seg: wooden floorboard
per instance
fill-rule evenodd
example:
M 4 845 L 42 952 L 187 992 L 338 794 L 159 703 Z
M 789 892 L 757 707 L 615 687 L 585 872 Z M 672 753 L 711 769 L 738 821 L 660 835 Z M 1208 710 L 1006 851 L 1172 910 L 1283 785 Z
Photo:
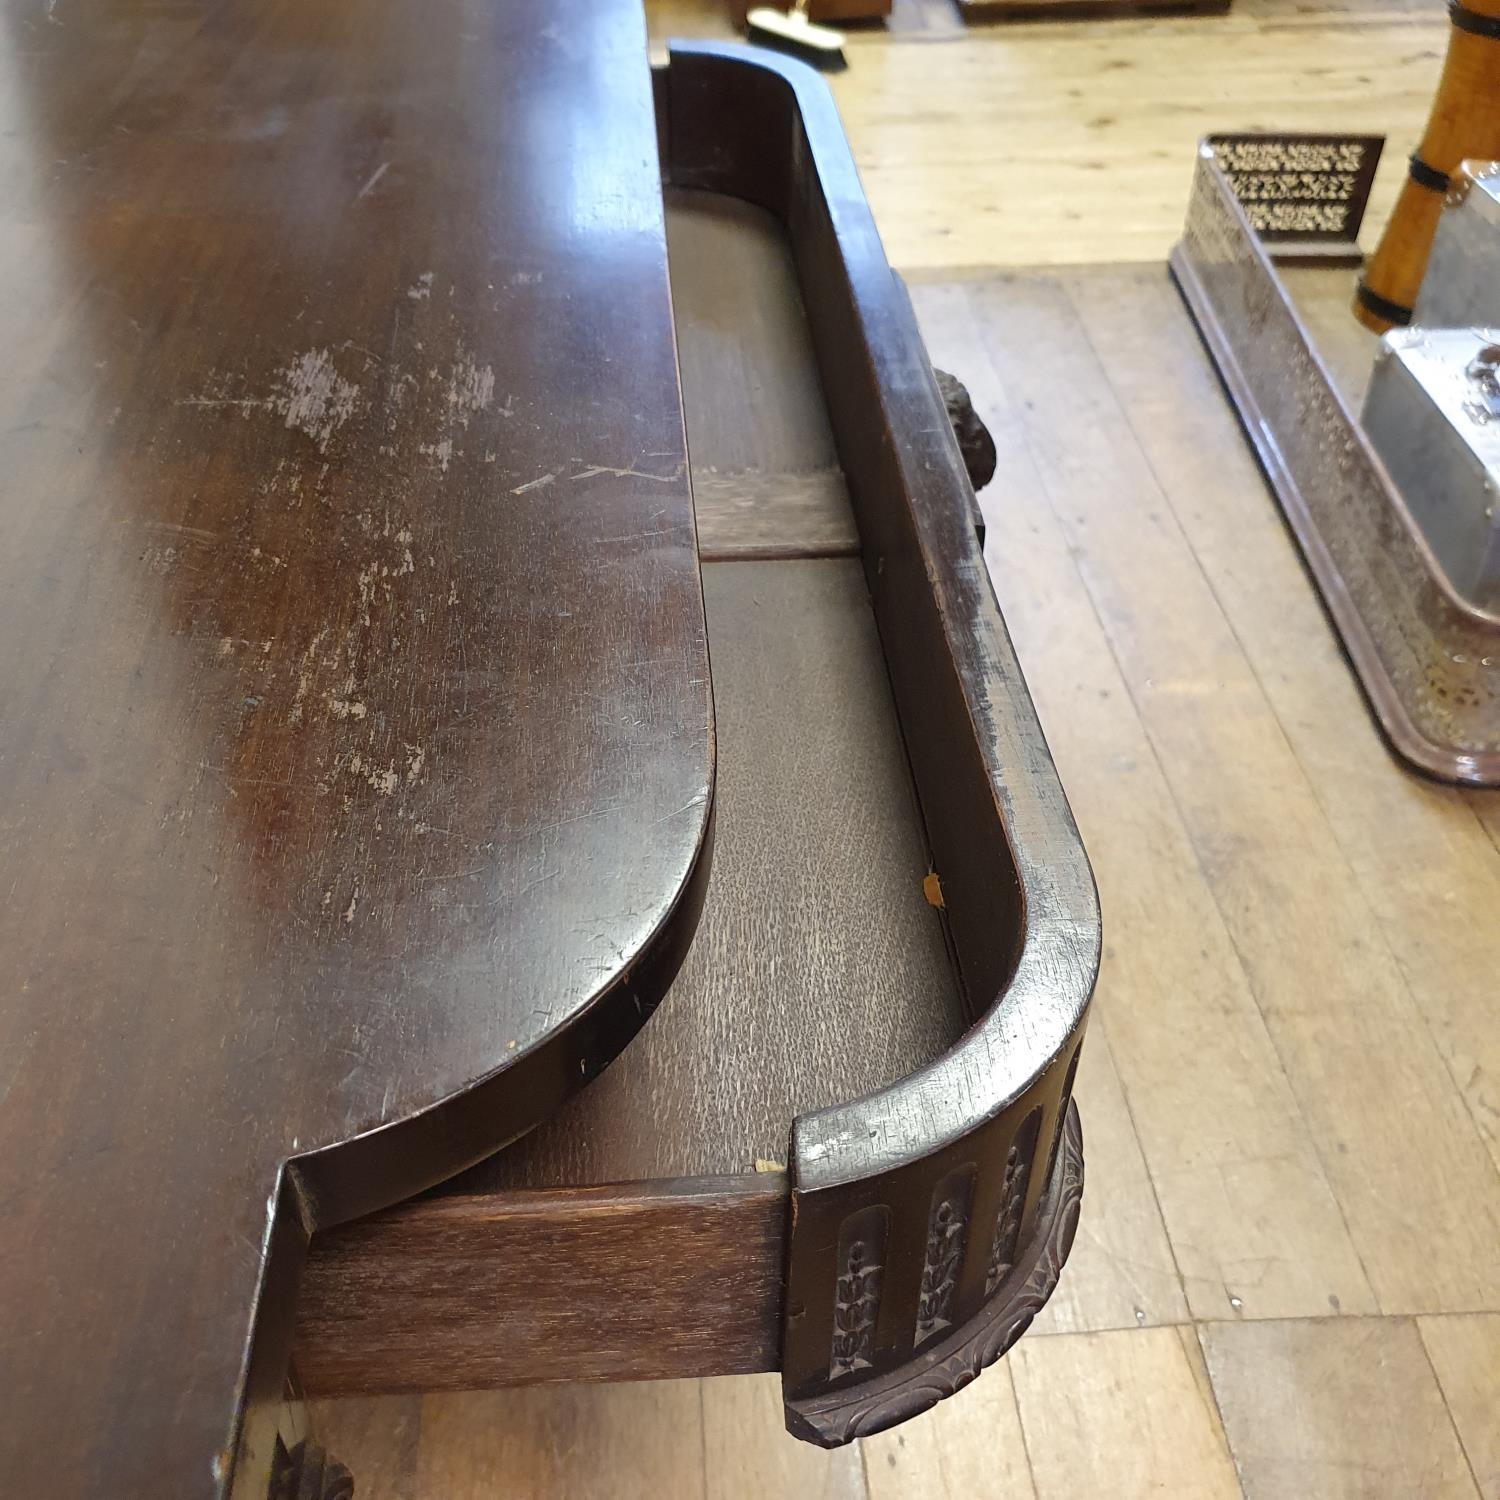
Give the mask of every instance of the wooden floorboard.
M 985 1377 L 923 1415 L 862 1443 L 869 1500 L 1037 1500 L 1009 1363 L 1001 1363 Z
M 1038 1500 L 1074 1500 L 1083 1496 L 1109 1496 L 1113 1500 L 1135 1500 L 1164 1495 L 1225 1500 L 1240 1493 L 1213 1397 L 1198 1373 L 1196 1339 L 1191 1329 L 1162 1328 L 1023 1340 L 1009 1357 Z
M 1245 653 L 1394 960 L 1494 1160 L 1500 1168 L 1500 1035 L 1492 976 L 1500 974 L 1500 920 L 1476 920 L 1476 913 L 1500 910 L 1500 859 L 1472 809 L 1493 804 L 1494 795 L 1443 786 L 1401 772 L 1375 728 L 1288 536 L 1235 424 L 1172 291 L 1155 269 L 1144 268 L 1121 277 L 1079 279 L 1071 288 L 1096 348 L 1106 350 L 1112 381 L 1184 535 Z
M 995 432 L 1001 459 L 995 485 L 986 493 L 991 571 L 1099 881 L 1107 922 L 1103 971 L 1092 1025 L 1105 1033 L 1122 1070 L 1140 1139 L 1194 1313 L 1201 1317 L 1319 1315 L 1335 1303 L 1352 1311 L 1374 1311 L 1374 1298 L 1224 919 L 1111 646 L 1110 635 L 1079 575 L 1073 548 L 1048 501 L 1022 418 L 1029 393 L 1006 394 L 985 347 L 990 331 L 965 287 L 919 287 L 914 294 L 932 356 L 960 370 Z
M 1025 392 L 1025 426 L 1047 502 L 1072 549 L 1081 583 L 1101 621 L 1237 952 L 1383 1312 L 1479 1311 L 1500 1302 L 1500 1177 L 1437 1049 L 1429 1026 L 1271 704 L 1189 546 L 1062 281 L 1031 279 L 970 290 L 1000 376 L 1008 389 Z
M 931 1414 L 832 1456 L 784 1437 L 774 1376 L 331 1404 L 314 1415 L 349 1461 L 377 1469 L 361 1500 L 478 1500 L 491 1495 L 681 1500 L 992 1500 L 1092 1497 L 1500 1497 L 1500 921 L 1500 795 L 1456 791 L 1413 777 L 1384 748 L 1278 513 L 1160 264 L 1181 223 L 1197 135 L 1250 127 L 1391 132 L 1370 219 L 1378 226 L 1420 126 L 1446 37 L 1441 7 L 1404 0 L 1238 0 L 1229 16 L 964 27 L 949 0 L 899 0 L 890 25 L 857 31 L 834 87 L 892 261 L 908 274 L 933 360 L 963 377 L 998 441 L 1000 472 L 985 496 L 991 572 L 1100 883 L 1106 927 L 1101 985 L 1079 1084 L 1090 1180 L 1078 1246 L 1053 1304 L 1005 1363 Z M 652 0 L 653 34 L 727 34 L 720 10 L 706 0 Z M 1340 292 L 1318 314 L 1337 339 Z
M 1414 1321 L 1397 1317 L 1205 1325 L 1202 1332 L 1207 1361 L 1247 1500 L 1287 1500 L 1308 1495 L 1327 1500 L 1375 1500 L 1379 1497 L 1421 1497 L 1425 1500 L 1476 1500 L 1480 1494 Z
M 1425 1317 L 1417 1320 L 1423 1343 L 1480 1492 L 1487 1500 L 1500 1494 L 1500 1314 Z

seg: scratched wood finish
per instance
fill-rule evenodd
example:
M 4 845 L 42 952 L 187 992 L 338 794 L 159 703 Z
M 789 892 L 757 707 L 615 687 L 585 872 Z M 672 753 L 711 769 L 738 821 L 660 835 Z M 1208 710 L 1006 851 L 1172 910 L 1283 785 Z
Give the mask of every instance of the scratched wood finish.
M 241 1403 L 250 1405 L 234 1491 L 263 1493 L 269 1414 L 287 1349 L 290 1293 L 308 1231 L 406 1195 L 513 1137 L 595 1072 L 648 1015 L 687 943 L 701 892 L 712 775 L 711 711 L 642 22 L 633 0 L 231 6 L 125 0 L 106 8 L 7 5 L 0 161 L 3 517 L 0 583 L 0 866 L 13 875 L 0 914 L 0 1469 L 9 1492 L 60 1497 L 206 1496 L 230 1488 Z
M 296 1374 L 311 1394 L 459 1390 L 545 1382 L 654 1379 L 773 1370 L 778 1365 L 788 1189 L 784 1173 L 755 1174 L 544 1191 L 445 1196 L 415 1201 L 316 1237 L 298 1306 Z
M 887 1084 L 943 1053 L 964 1031 L 964 1014 L 936 914 L 922 895 L 926 851 L 860 564 L 852 558 L 706 564 L 704 580 L 713 646 L 719 753 L 714 862 L 702 919 L 691 951 L 653 1022 L 606 1073 L 525 1138 L 437 1191 L 482 1192 L 750 1172 L 757 1158 L 785 1161 L 794 1115 Z
M 996 1356 L 1049 1294 L 1071 1241 L 1082 1171 L 1075 1123 L 1059 1153 L 1087 999 L 1097 965 L 1097 909 L 1088 869 L 981 569 L 971 493 L 905 293 L 884 262 L 828 98 L 811 73 L 748 51 L 674 47 L 663 91 L 670 181 L 753 201 L 784 224 L 807 310 L 807 339 L 827 400 L 829 425 L 857 513 L 863 566 L 826 561 L 711 565 L 744 615 L 714 646 L 750 652 L 762 698 L 756 726 L 772 753 L 751 758 L 752 768 L 783 761 L 782 788 L 808 783 L 801 838 L 775 842 L 768 876 L 728 906 L 729 951 L 719 956 L 702 940 L 693 955 L 764 965 L 764 1004 L 678 1010 L 670 1037 L 702 1035 L 707 1047 L 639 1051 L 523 1147 L 473 1172 L 456 1190 L 499 1195 L 521 1188 L 627 1179 L 655 1152 L 654 1174 L 713 1171 L 704 1150 L 736 1153 L 795 1113 L 788 1156 L 792 1190 L 782 1371 L 798 1403 L 787 1408 L 793 1432 L 831 1446 L 922 1409 Z M 806 691 L 822 660 L 814 651 L 787 659 L 767 650 L 768 629 L 808 603 L 788 581 L 817 577 L 824 592 L 842 578 L 855 580 L 852 615 L 877 628 L 943 898 L 946 931 L 971 1013 L 985 1017 L 938 1056 L 887 1052 L 878 1043 L 939 1006 L 881 1006 L 875 997 L 917 945 L 892 941 L 890 924 L 865 922 L 848 978 L 872 962 L 879 984 L 831 985 L 829 1066 L 809 1069 L 828 1022 L 795 999 L 824 988 L 825 976 L 804 927 L 833 885 L 814 873 L 849 833 L 814 829 L 831 799 L 817 793 L 834 769 L 823 724 L 839 694 Z M 968 1237 L 949 1348 L 911 1358 L 935 1196 L 959 1170 L 977 1178 L 974 1223 L 998 1225 L 1011 1169 L 1024 1150 L 1028 1189 L 1009 1200 L 1028 1259 L 995 1297 L 991 1232 Z M 885 1204 L 893 1226 L 875 1355 L 879 1381 L 825 1392 L 841 1271 L 833 1264 L 842 1221 L 868 1203 Z M 795 912 L 793 949 L 744 943 L 744 917 L 768 899 Z M 697 1052 L 723 1060 L 709 1090 L 693 1088 Z M 716 446 L 700 439 L 691 402 L 688 417 L 696 463 Z M 800 696 L 814 705 L 808 734 L 794 709 Z M 884 1087 L 855 1079 L 876 1058 Z M 851 862 L 861 879 L 878 863 L 862 853 Z
M 926 854 L 861 570 L 852 558 L 714 563 L 704 567 L 719 733 L 714 864 L 693 948 L 651 1024 L 605 1074 L 522 1140 L 421 1198 L 315 1237 L 297 1312 L 297 1372 L 309 1390 L 322 1394 L 470 1388 L 549 1380 L 634 1379 L 775 1369 L 779 1363 L 788 1184 L 784 1174 L 752 1172 L 756 1158 L 784 1161 L 792 1116 L 856 1090 L 873 1089 L 936 1056 L 963 1032 L 963 1015 L 937 918 L 921 892 Z M 678 287 L 678 336 L 689 342 L 697 326 Z M 712 414 L 689 392 L 700 432 Z
M 310 1390 L 329 1392 L 454 1388 L 540 1380 L 656 1377 L 775 1368 L 779 1362 L 788 1180 L 750 1169 L 757 1158 L 785 1161 L 791 1120 L 800 1111 L 879 1087 L 937 1056 L 963 1033 L 965 1017 L 936 913 L 922 894 L 928 856 L 861 565 L 819 554 L 843 533 L 856 540 L 785 234 L 761 209 L 702 192 L 667 195 L 673 298 L 701 549 L 712 561 L 703 570 L 718 726 L 715 853 L 704 910 L 691 953 L 650 1026 L 607 1073 L 526 1138 L 422 1198 L 316 1238 L 298 1311 L 297 1371 Z M 817 505 L 800 503 L 811 485 L 824 487 Z
M 668 189 L 666 193 L 668 241 L 700 549 L 703 560 L 858 555 L 859 537 L 829 424 L 804 306 L 784 228 L 765 210 L 724 195 Z

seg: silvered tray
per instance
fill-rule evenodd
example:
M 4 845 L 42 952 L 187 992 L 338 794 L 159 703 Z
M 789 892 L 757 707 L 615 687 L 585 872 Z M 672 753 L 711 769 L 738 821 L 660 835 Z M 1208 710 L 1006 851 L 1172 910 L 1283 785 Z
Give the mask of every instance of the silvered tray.
M 1403 499 L 1333 380 L 1270 257 L 1246 217 L 1209 141 L 1201 144 L 1184 234 L 1171 256 L 1170 267 L 1331 614 L 1377 719 L 1396 751 L 1417 768 L 1448 781 L 1500 785 L 1500 617 L 1461 599 L 1422 537 Z

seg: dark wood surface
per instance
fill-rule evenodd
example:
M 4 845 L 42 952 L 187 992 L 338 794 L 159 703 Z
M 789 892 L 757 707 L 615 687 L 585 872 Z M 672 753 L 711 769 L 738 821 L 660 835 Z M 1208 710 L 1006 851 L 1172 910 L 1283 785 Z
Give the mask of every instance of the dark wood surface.
M 712 724 L 641 19 L 633 0 L 229 6 L 144 1 L 107 7 L 6 5 L 0 173 L 3 521 L 0 555 L 0 986 L 0 1487 L 15 1495 L 192 1497 L 227 1488 L 242 1400 L 252 1404 L 235 1492 L 257 1495 L 288 1336 L 289 1295 L 308 1232 L 419 1189 L 516 1134 L 601 1067 L 648 1013 L 685 947 L 701 890 L 712 781 Z
M 812 69 L 760 50 L 691 43 L 673 46 L 663 90 L 667 172 L 675 186 L 730 194 L 765 208 L 787 226 L 832 429 L 861 538 L 862 561 L 945 910 L 945 923 L 973 1025 L 942 1057 L 885 1088 L 796 1118 L 789 1160 L 793 1197 L 782 1360 L 789 1426 L 814 1441 L 835 1443 L 900 1422 L 964 1383 L 1001 1348 L 986 1330 L 1012 1326 L 1022 1248 L 1033 1249 L 1061 1148 L 1080 1042 L 1100 958 L 1099 911 L 1091 873 L 1017 664 L 979 548 L 970 489 L 909 301 L 886 260 L 829 92 Z
M 298 1313 L 297 1371 L 312 1392 L 474 1388 L 540 1380 L 658 1377 L 778 1367 L 788 1185 L 784 1173 L 752 1171 L 756 1161 L 783 1162 L 796 1113 L 889 1082 L 943 1052 L 965 1024 L 938 916 L 924 897 L 925 845 L 860 564 L 817 557 L 829 538 L 853 531 L 813 354 L 784 232 L 764 211 L 708 194 L 668 194 L 673 297 L 701 547 L 708 556 L 768 544 L 759 561 L 711 562 L 703 569 L 718 725 L 715 854 L 695 947 L 653 1021 L 608 1072 L 534 1133 L 423 1198 L 315 1238 Z M 795 509 L 808 484 L 824 485 L 818 508 Z
M 309 1394 L 481 1389 L 519 1383 L 652 1379 L 774 1370 L 779 1362 L 783 1264 L 789 1196 L 784 1174 L 766 1173 L 606 1187 L 448 1196 L 397 1207 L 316 1237 L 298 1310 L 297 1376 Z
M 938 918 L 921 891 L 928 858 L 862 569 L 851 559 L 713 563 L 704 567 L 719 741 L 714 862 L 699 932 L 670 994 L 650 1026 L 604 1076 L 528 1138 L 452 1183 L 449 1191 L 567 1186 L 746 1172 L 758 1157 L 785 1162 L 791 1122 L 796 1113 L 886 1084 L 941 1053 L 963 1031 L 963 1014 Z M 668 197 L 672 284 L 695 497 L 705 480 L 724 479 L 765 495 L 781 548 L 816 552 L 823 531 L 788 523 L 780 497 L 837 458 L 784 230 L 761 210 L 701 192 Z M 704 540 L 747 535 L 702 517 Z
M 708 563 L 703 572 L 713 651 L 719 746 L 714 862 L 702 919 L 691 950 L 655 1019 L 606 1073 L 523 1140 L 438 1190 L 455 1192 L 605 1183 L 750 1171 L 758 1158 L 785 1162 L 793 1116 L 887 1084 L 941 1054 L 963 1031 L 963 1015 L 937 916 L 922 894 L 927 855 L 858 560 Z
M 1076 1049 L 1047 1066 L 1037 1054 L 1077 1012 L 1076 949 L 1097 933 L 1091 890 L 989 591 L 972 596 L 977 538 L 962 467 L 947 430 L 902 289 L 872 256 L 868 281 L 890 321 L 878 357 L 903 361 L 872 394 L 833 356 L 818 379 L 813 362 L 829 349 L 847 291 L 828 281 L 818 350 L 780 231 L 754 210 L 699 193 L 672 194 L 673 284 L 695 488 L 724 471 L 775 509 L 780 485 L 828 459 L 833 404 L 863 483 L 865 564 L 808 558 L 709 563 L 704 570 L 720 730 L 716 861 L 697 943 L 654 1025 L 592 1089 L 531 1136 L 423 1199 L 320 1241 L 302 1336 L 315 1389 L 350 1392 L 553 1378 L 729 1372 L 766 1353 L 806 1362 L 807 1350 L 767 1342 L 748 1284 L 783 1304 L 782 1247 L 759 1233 L 755 1204 L 787 1192 L 782 1175 L 748 1176 L 752 1158 L 777 1154 L 790 1113 L 817 1123 L 816 1100 L 867 1124 L 869 1140 L 933 1145 L 896 1202 L 924 1231 L 952 1170 L 970 1152 L 989 1156 L 974 1196 L 983 1297 L 972 1323 L 944 1320 L 941 1359 L 888 1360 L 872 1391 L 838 1387 L 794 1411 L 800 1429 L 824 1442 L 903 1417 L 964 1381 L 1013 1340 L 1051 1290 L 1077 1218 L 1078 1141 L 1059 1151 Z M 923 798 L 951 821 L 966 798 L 981 841 L 968 848 L 949 823 L 950 871 L 965 901 L 998 903 L 1001 918 L 969 954 L 1005 984 L 1005 951 L 1020 946 L 1015 1008 L 974 1057 L 937 916 L 920 892 L 928 858 L 900 736 L 929 767 Z M 443 1227 L 470 1247 L 516 1237 L 513 1216 L 533 1204 L 582 1226 L 593 1218 L 586 1183 L 627 1182 L 632 1232 L 612 1239 L 561 1236 L 549 1257 L 514 1248 L 540 1295 L 499 1290 L 487 1255 L 455 1253 Z M 926 547 L 956 617 L 977 627 L 967 662 L 997 706 L 981 742 L 940 691 L 957 640 L 931 640 L 934 598 L 921 599 L 910 573 Z M 924 635 L 939 692 L 906 692 L 919 711 L 897 724 L 866 578 L 881 582 L 889 568 L 904 590 L 881 622 Z M 1025 846 L 996 848 L 963 757 L 984 747 L 1007 767 L 1003 804 Z M 871 472 L 869 455 L 890 452 L 855 397 L 895 403 L 926 483 Z M 1040 1075 L 993 1119 L 983 1114 L 985 1092 L 1019 1062 Z M 920 506 L 921 541 L 889 546 L 899 500 Z M 454 1332 L 455 1364 L 445 1368 L 420 1337 L 421 1320 Z M 945 1111 L 969 1109 L 980 1142 L 941 1137 Z M 828 278 L 836 248 L 803 239 L 808 271 Z M 754 109 L 699 122 L 703 150 Z M 817 545 L 784 511 L 773 519 L 782 546 Z M 1032 933 L 1010 904 L 1020 878 L 1035 902 Z M 722 1179 L 664 1173 L 744 1173 L 727 1213 Z M 626 1308 L 636 1335 L 625 1349 L 607 1325 Z M 886 1183 L 872 1174 L 865 1201 L 881 1213 Z M 717 1299 L 683 1300 L 683 1287 L 729 1289 Z M 1062 947 L 1054 962 L 1026 948 L 1049 941 Z M 595 1189 L 612 1214 L 620 1187 Z M 995 855 L 1022 865 L 995 878 Z M 810 1176 L 793 1138 L 792 1172 Z M 1032 863 L 1053 852 L 1059 872 Z

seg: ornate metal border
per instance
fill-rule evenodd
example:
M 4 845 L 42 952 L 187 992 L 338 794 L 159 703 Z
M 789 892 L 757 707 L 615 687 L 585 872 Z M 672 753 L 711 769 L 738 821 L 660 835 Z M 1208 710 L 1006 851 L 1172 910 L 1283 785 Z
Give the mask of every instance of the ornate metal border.
M 1500 786 L 1500 617 L 1463 601 L 1432 554 L 1394 484 L 1341 396 L 1215 158 L 1211 141 L 1201 145 L 1184 235 L 1170 257 L 1171 270 L 1346 647 L 1377 720 L 1396 751 L 1417 768 L 1447 781 Z

